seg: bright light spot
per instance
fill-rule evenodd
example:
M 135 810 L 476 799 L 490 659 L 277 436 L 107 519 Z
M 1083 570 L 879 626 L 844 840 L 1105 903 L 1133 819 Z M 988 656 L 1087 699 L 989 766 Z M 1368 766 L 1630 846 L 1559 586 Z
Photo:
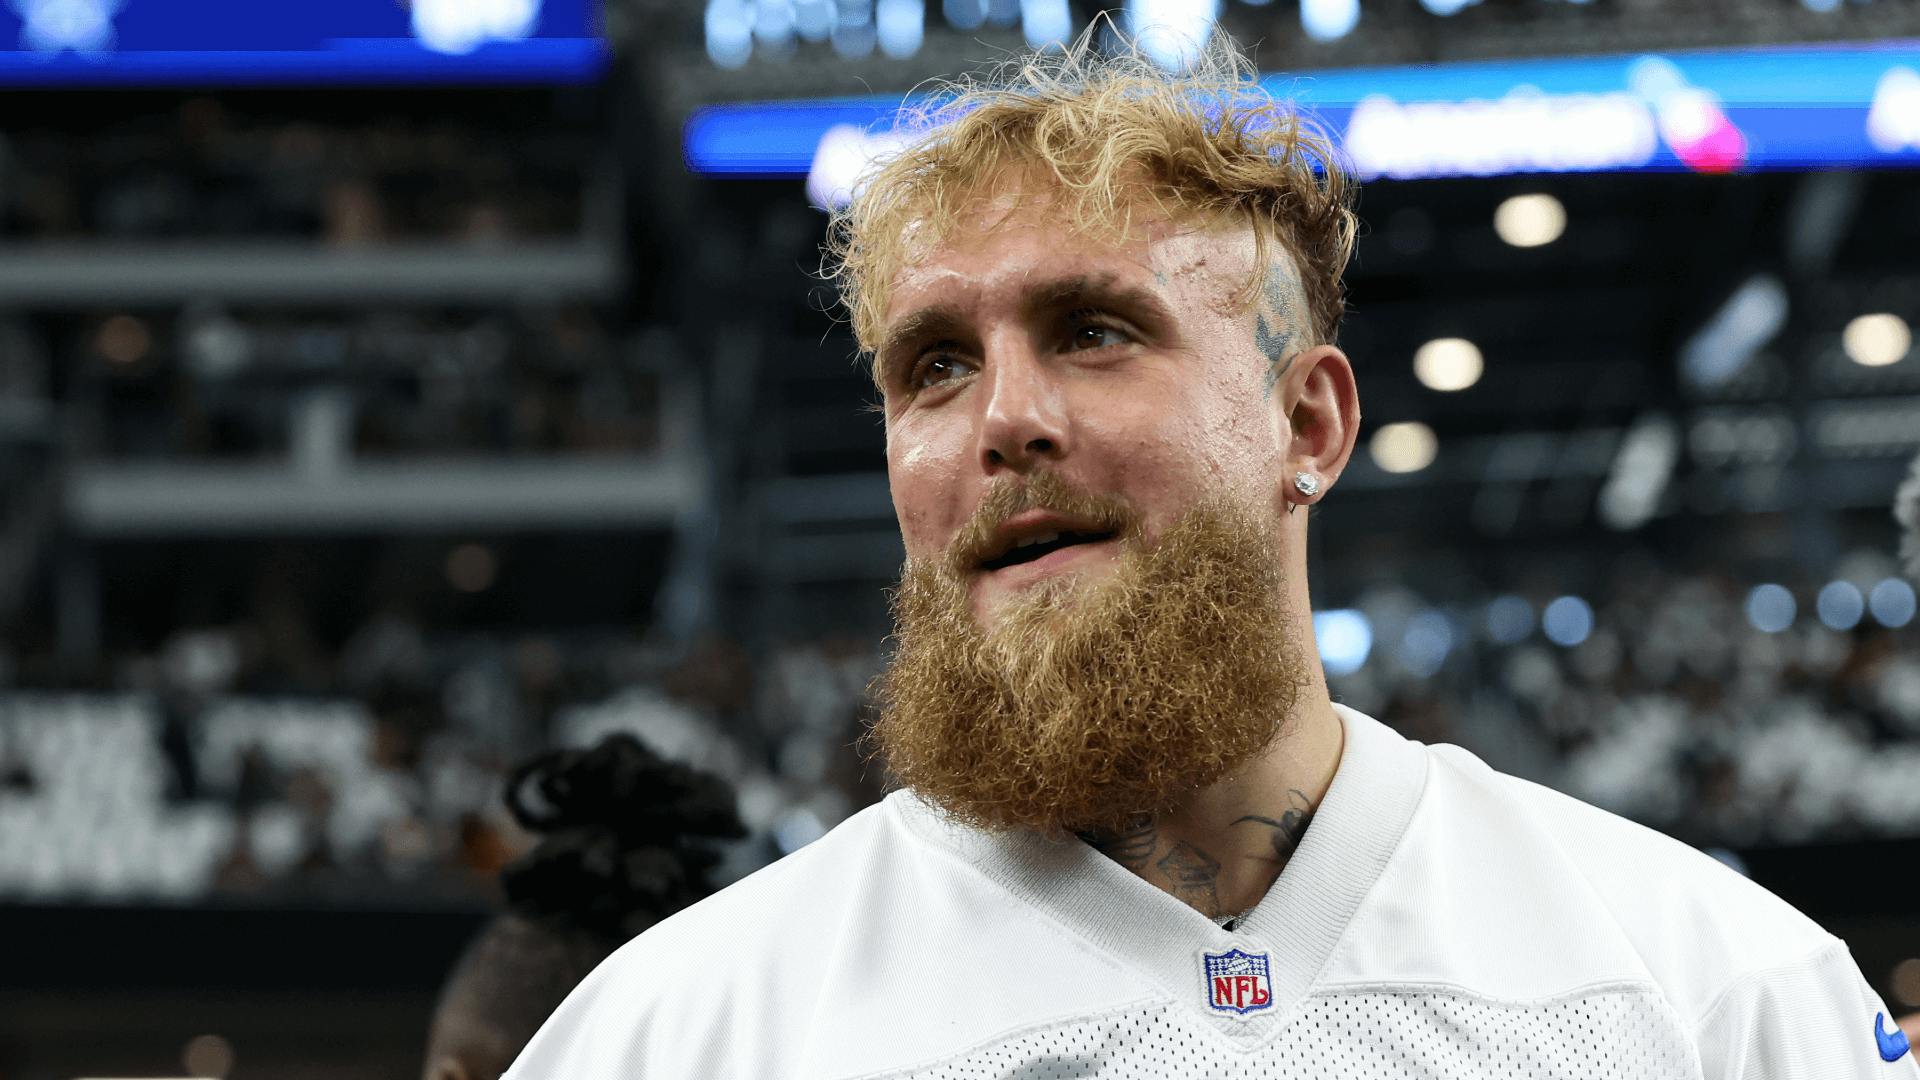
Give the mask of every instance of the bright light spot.
M 791 44 L 796 31 L 796 12 L 788 0 L 756 0 L 753 35 L 762 46 L 782 52 Z
M 1745 608 L 1750 624 L 1762 632 L 1777 633 L 1790 628 L 1797 614 L 1797 605 L 1791 592 L 1783 586 L 1771 583 L 1757 585 L 1750 591 L 1746 601 Z
M 1064 44 L 1072 34 L 1072 18 L 1067 0 L 1021 0 L 1021 15 L 1023 38 L 1030 49 L 1042 50 Z
M 837 55 L 849 59 L 857 59 L 871 54 L 875 48 L 877 37 L 873 8 L 865 4 L 841 4 L 836 22 L 830 33 L 831 44 Z
M 1417 350 L 1414 359 L 1414 371 L 1420 382 L 1431 389 L 1444 392 L 1454 392 L 1473 386 L 1484 373 L 1484 358 L 1478 347 L 1466 339 L 1451 337 L 1428 341 Z
M 1429 466 L 1437 456 L 1437 436 L 1428 425 L 1417 422 L 1403 422 L 1385 425 L 1375 433 L 1370 443 L 1370 452 L 1377 466 L 1386 472 L 1400 474 L 1417 472 Z
M 1816 597 L 1816 610 L 1819 618 L 1824 625 L 1836 631 L 1845 631 L 1853 628 L 1860 622 L 1865 610 L 1865 600 L 1860 590 L 1848 581 L 1832 581 L 1822 588 Z
M 1863 366 L 1878 367 L 1891 365 L 1903 359 L 1911 349 L 1912 339 L 1911 330 L 1903 318 L 1890 313 L 1863 314 L 1849 322 L 1843 333 L 1843 346 L 1850 359 Z
M 1428 678 L 1440 671 L 1453 644 L 1453 629 L 1445 615 L 1437 610 L 1426 610 L 1410 619 L 1401 641 L 1400 660 L 1409 672 L 1417 677 Z
M 1370 622 L 1364 614 L 1354 609 L 1338 609 L 1314 613 L 1313 620 L 1317 648 L 1327 673 L 1333 676 L 1349 675 L 1361 668 L 1370 654 L 1373 638 Z
M 13 0 L 12 6 L 19 11 L 22 24 L 21 41 L 24 46 L 35 51 L 55 53 L 70 50 L 81 53 L 95 53 L 113 48 L 115 35 L 112 19 L 124 5 L 125 0 Z
M 542 0 L 412 0 L 412 28 L 415 36 L 427 49 L 448 54 L 466 54 L 491 41 L 520 41 L 529 37 L 537 25 Z
M 912 56 L 920 49 L 924 34 L 924 0 L 879 0 L 875 10 L 875 25 L 880 50 L 893 59 L 904 59 Z
M 1920 72 L 1911 67 L 1897 66 L 1888 70 L 1881 78 L 1875 92 L 1867 123 L 1868 138 L 1876 148 L 1883 153 L 1893 154 L 1912 148 L 1920 148 Z
M 182 1056 L 182 1063 L 186 1072 L 195 1077 L 223 1080 L 231 1072 L 234 1062 L 234 1051 L 229 1041 L 218 1035 L 205 1034 L 194 1037 L 186 1044 Z
M 795 30 L 801 38 L 811 42 L 819 42 L 827 39 L 831 31 L 835 18 L 832 0 L 795 0 L 793 10 Z
M 1881 581 L 1872 588 L 1868 595 L 1868 607 L 1875 619 L 1885 626 L 1891 628 L 1900 628 L 1912 621 L 1916 613 L 1916 595 L 1912 586 L 1900 578 L 1890 578 Z
M 1428 11 L 1438 15 L 1450 16 L 1455 14 L 1467 7 L 1477 4 L 1480 0 L 1420 0 L 1421 6 Z
M 496 556 L 486 547 L 476 544 L 465 544 L 457 547 L 447 556 L 444 572 L 449 582 L 456 590 L 466 593 L 476 593 L 484 591 L 492 586 L 497 576 L 498 564 Z
M 705 15 L 705 44 L 710 59 L 719 67 L 733 69 L 741 67 L 750 59 L 753 43 L 753 13 L 744 0 L 710 0 Z
M 1594 626 L 1594 616 L 1591 606 L 1581 598 L 1569 595 L 1557 598 L 1547 605 L 1542 618 L 1542 627 L 1546 636 L 1556 644 L 1566 647 L 1577 646 L 1588 638 Z
M 1841 0 L 1801 0 L 1802 5 L 1812 11 L 1824 13 L 1834 11 L 1840 6 Z
M 1505 645 L 1514 645 L 1524 640 L 1533 632 L 1535 616 L 1530 603 L 1522 597 L 1515 595 L 1503 595 L 1490 602 L 1486 614 L 1486 625 L 1489 634 L 1495 642 Z
M 1301 0 L 1301 23 L 1308 36 L 1316 41 L 1332 41 L 1342 38 L 1353 30 L 1360 18 L 1359 0 Z
M 1124 16 L 1125 30 L 1134 40 L 1141 52 L 1163 68 L 1174 71 L 1185 70 L 1198 58 L 1212 34 L 1217 15 L 1218 0 L 1127 0 Z
M 831 210 L 847 205 L 860 190 L 882 159 L 899 151 L 909 140 L 909 136 L 895 132 L 868 133 L 853 124 L 837 124 L 821 137 L 806 183 L 806 192 L 811 203 L 820 209 Z
M 1526 248 L 1543 246 L 1551 243 L 1563 236 L 1567 223 L 1567 215 L 1564 205 L 1551 194 L 1534 193 L 1511 197 L 1500 204 L 1494 215 L 1494 228 L 1501 239 L 1512 246 Z

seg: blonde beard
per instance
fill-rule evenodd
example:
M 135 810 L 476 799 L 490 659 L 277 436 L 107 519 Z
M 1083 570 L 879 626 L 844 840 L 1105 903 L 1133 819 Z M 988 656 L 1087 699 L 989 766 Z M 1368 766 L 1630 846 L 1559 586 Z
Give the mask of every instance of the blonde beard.
M 1292 640 L 1273 524 L 1221 499 L 1193 508 L 1150 547 L 1142 544 L 1130 511 L 1110 500 L 1068 493 L 1055 481 L 1028 485 L 1054 495 L 1041 505 L 1120 525 L 1121 560 L 1110 576 L 1084 583 L 1064 574 L 1004 603 L 984 631 L 971 610 L 965 556 L 1022 498 L 991 499 L 942 561 L 909 561 L 893 599 L 896 628 L 894 657 L 873 686 L 879 713 L 868 734 L 894 777 L 963 822 L 991 829 L 1027 829 L 1053 834 L 1118 830 L 1146 815 L 1162 814 L 1246 764 L 1278 738 L 1314 663 Z

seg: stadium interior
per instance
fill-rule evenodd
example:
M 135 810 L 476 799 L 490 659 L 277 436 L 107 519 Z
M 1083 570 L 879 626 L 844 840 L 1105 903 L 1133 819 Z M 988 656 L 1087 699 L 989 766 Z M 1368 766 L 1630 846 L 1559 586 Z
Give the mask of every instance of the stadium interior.
M 731 880 L 803 846 L 886 791 L 857 746 L 902 555 L 871 384 L 819 268 L 831 191 L 823 123 L 761 103 L 894 101 L 930 81 L 1079 34 L 1101 6 L 1061 0 L 498 0 L 475 28 L 434 2 L 341 5 L 341 19 L 390 8 L 396 45 L 361 67 L 293 49 L 266 21 L 209 37 L 227 57 L 139 38 L 174 0 L 87 0 L 95 22 L 19 0 L 0 19 L 0 581 L 0 1076 L 415 1077 L 438 984 L 526 840 L 500 805 L 500 777 L 525 755 L 622 731 L 734 782 L 750 835 L 725 852 Z M 1844 936 L 1874 987 L 1897 1008 L 1920 1010 L 1920 903 L 1892 868 L 1920 861 L 1920 620 L 1890 507 L 1920 438 L 1920 8 L 1898 0 L 1136 0 L 1109 13 L 1118 28 L 1158 18 L 1228 31 L 1286 86 L 1365 85 L 1372 68 L 1460 87 L 1456 113 L 1420 114 L 1471 144 L 1366 162 L 1343 348 L 1354 358 L 1366 420 L 1362 450 L 1313 522 L 1315 626 L 1336 699 L 1719 853 Z M 1738 101 L 1739 72 L 1796 50 L 1880 64 L 1857 98 L 1803 102 L 1786 137 L 1795 102 Z M 1621 108 L 1644 160 L 1602 160 L 1605 122 L 1555 115 L 1569 159 L 1516 143 L 1488 81 L 1543 107 Z M 702 158 L 697 133 L 792 116 L 809 131 L 801 159 Z M 1639 57 L 1637 90 L 1585 87 L 1578 57 Z M 1329 105 L 1347 125 L 1419 121 L 1378 94 Z M 1738 143 L 1687 138 L 1721 123 Z

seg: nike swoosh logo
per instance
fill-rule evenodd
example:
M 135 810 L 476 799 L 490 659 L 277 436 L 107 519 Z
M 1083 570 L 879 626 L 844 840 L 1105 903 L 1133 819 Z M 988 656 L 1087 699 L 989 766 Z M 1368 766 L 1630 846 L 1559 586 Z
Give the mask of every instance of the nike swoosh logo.
M 1876 1013 L 1875 1034 L 1880 1054 L 1885 1061 L 1894 1062 L 1910 1051 L 1910 1043 L 1908 1036 L 1896 1026 L 1894 1031 L 1890 1033 L 1884 1030 L 1885 1013 Z

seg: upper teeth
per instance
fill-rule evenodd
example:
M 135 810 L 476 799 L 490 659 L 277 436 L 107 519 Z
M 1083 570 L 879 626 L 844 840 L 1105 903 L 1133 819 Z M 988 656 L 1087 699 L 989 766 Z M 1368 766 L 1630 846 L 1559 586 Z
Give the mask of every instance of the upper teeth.
M 1019 542 L 1014 546 L 1014 550 L 1039 544 L 1051 543 L 1059 539 L 1060 534 L 1056 532 L 1043 533 Z

